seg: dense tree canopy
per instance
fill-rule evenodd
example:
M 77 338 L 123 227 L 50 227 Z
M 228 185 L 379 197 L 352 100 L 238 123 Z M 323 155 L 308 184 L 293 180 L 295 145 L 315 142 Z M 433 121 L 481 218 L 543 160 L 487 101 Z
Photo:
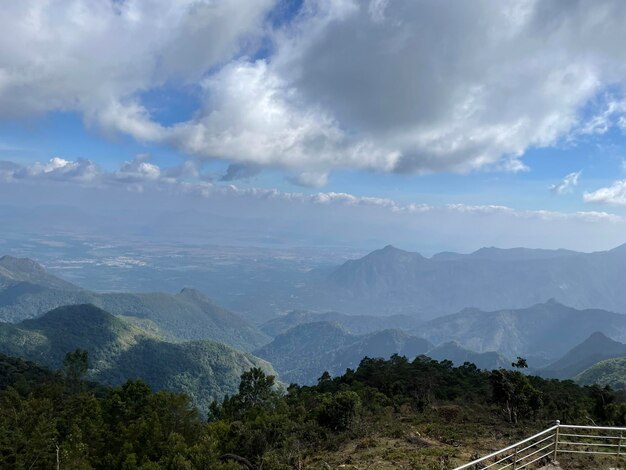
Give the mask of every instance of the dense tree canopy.
M 208 417 L 201 416 L 185 395 L 161 391 L 155 393 L 142 381 L 130 381 L 114 389 L 82 381 L 80 376 L 88 359 L 81 350 L 68 355 L 61 373 L 52 373 L 32 363 L 4 356 L 0 360 L 0 467 L 20 469 L 210 469 L 222 470 L 247 469 L 302 469 L 312 456 L 356 439 L 360 439 L 388 426 L 390 417 L 397 421 L 407 417 L 429 416 L 430 426 L 446 425 L 468 419 L 459 416 L 459 410 L 471 410 L 475 420 L 494 420 L 504 426 L 544 426 L 548 420 L 560 419 L 564 422 L 582 422 L 592 419 L 595 423 L 626 425 L 626 405 L 623 395 L 608 388 L 578 386 L 570 381 L 547 380 L 513 371 L 500 370 L 485 372 L 468 363 L 455 369 L 449 361 L 437 362 L 421 356 L 412 361 L 397 355 L 387 360 L 365 358 L 356 370 L 349 370 L 338 378 L 324 373 L 314 387 L 291 385 L 286 390 L 276 385 L 275 378 L 254 367 L 242 375 L 239 393 L 212 405 Z M 439 456 L 440 468 L 446 468 L 451 456 Z M 431 416 L 437 416 L 441 423 L 434 422 Z

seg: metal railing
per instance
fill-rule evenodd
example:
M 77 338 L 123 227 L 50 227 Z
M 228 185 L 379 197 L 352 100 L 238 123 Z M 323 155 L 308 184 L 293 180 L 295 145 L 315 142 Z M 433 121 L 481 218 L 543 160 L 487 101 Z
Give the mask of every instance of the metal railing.
M 556 462 L 559 454 L 592 454 L 608 456 L 625 456 L 623 447 L 626 428 L 614 427 L 564 425 L 557 421 L 555 425 L 528 438 L 483 457 L 458 467 L 453 470 L 467 470 L 484 469 L 501 470 L 506 469 L 519 470 L 550 462 Z

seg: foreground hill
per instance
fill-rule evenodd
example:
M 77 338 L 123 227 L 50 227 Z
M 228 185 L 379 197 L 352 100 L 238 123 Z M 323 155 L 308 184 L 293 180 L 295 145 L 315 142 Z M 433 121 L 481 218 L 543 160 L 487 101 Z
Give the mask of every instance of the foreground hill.
M 347 369 L 356 367 L 365 356 L 387 358 L 394 354 L 406 355 L 408 357 L 415 357 L 426 352 L 432 345 L 423 339 L 412 336 L 398 330 L 386 330 L 364 335 L 353 335 L 337 323 L 323 322 L 315 322 L 297 326 L 275 338 L 273 342 L 255 351 L 254 354 L 271 362 L 284 381 L 305 384 L 315 383 L 325 370 L 334 375 L 339 375 Z
M 561 358 L 543 369 L 539 371 L 542 376 L 562 379 L 573 378 L 599 362 L 613 358 L 626 357 L 626 344 L 615 341 L 600 332 L 595 332 L 591 336 L 568 352 Z
M 156 390 L 163 389 L 187 392 L 197 406 L 206 411 L 211 401 L 233 393 L 237 390 L 240 374 L 253 367 L 260 367 L 269 372 L 274 372 L 270 364 L 249 354 L 240 352 L 222 344 L 209 341 L 196 341 L 173 344 L 165 342 L 95 306 L 89 305 L 78 305 L 57 308 L 36 319 L 26 320 L 16 325 L 4 323 L 0 324 L 0 353 L 21 357 L 55 369 L 61 366 L 66 353 L 79 348 L 88 351 L 91 365 L 89 375 L 91 379 L 112 385 L 120 384 L 129 379 L 141 378 Z
M 622 390 L 626 390 L 626 356 L 620 358 L 608 359 L 597 363 L 588 369 L 584 371 L 575 377 L 576 382 L 582 385 L 590 385 L 597 384 L 603 386 L 607 385 L 614 389 Z
M 609 335 L 615 340 L 626 341 L 626 315 L 619 314 L 597 309 L 578 310 L 561 304 L 554 300 L 527 308 L 514 310 L 483 311 L 476 309 L 466 309 L 458 313 L 435 319 L 420 326 L 415 333 L 436 344 L 453 340 L 468 349 L 479 352 L 496 351 L 507 357 L 521 356 L 529 359 L 529 367 L 536 368 L 544 366 L 556 360 L 597 331 Z
M 292 328 L 302 324 L 318 322 L 329 322 L 339 324 L 347 331 L 356 335 L 362 335 L 386 329 L 410 330 L 418 326 L 419 321 L 414 318 L 404 315 L 395 315 L 383 317 L 368 315 L 349 315 L 336 312 L 330 312 L 318 313 L 307 311 L 297 310 L 268 321 L 261 325 L 261 330 L 268 335 L 273 337 L 286 332 Z
M 235 314 L 218 306 L 201 293 L 193 289 L 184 289 L 177 295 L 162 293 L 114 293 L 100 294 L 82 289 L 47 273 L 43 267 L 29 259 L 19 259 L 6 256 L 0 259 L 0 321 L 15 322 L 38 316 L 59 306 L 90 303 L 98 306 L 116 315 L 125 317 L 132 322 L 139 324 L 144 329 L 149 329 L 169 340 L 181 340 L 208 339 L 221 342 L 243 350 L 249 351 L 267 343 L 269 339 L 264 333 Z
M 586 370 L 577 375 L 573 380 L 582 385 L 591 385 L 596 384 L 602 386 L 608 386 L 616 390 L 626 390 L 626 357 L 619 357 L 598 362 Z
M 626 245 L 605 252 L 581 253 L 565 250 L 549 250 L 484 248 L 470 254 L 441 253 L 430 258 L 388 246 L 359 259 L 348 261 L 329 272 L 313 273 L 308 286 L 313 292 L 307 301 L 312 304 L 316 295 L 321 308 L 361 314 L 408 314 L 426 319 L 455 312 L 467 307 L 473 307 L 485 310 L 497 310 L 505 308 L 522 308 L 553 298 L 560 302 L 579 308 L 599 308 L 626 313 L 626 292 L 620 281 L 626 277 Z

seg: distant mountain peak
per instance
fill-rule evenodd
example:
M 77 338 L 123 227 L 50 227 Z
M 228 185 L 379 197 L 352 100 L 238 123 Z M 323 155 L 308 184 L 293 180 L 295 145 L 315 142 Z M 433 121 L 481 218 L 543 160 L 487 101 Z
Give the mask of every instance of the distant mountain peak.
M 570 306 L 571 305 L 567 305 L 560 300 L 554 297 L 551 297 L 544 302 L 537 305 L 542 305 L 553 309 L 570 310 L 575 310 L 575 308 Z
M 626 243 L 624 243 L 622 244 L 617 246 L 603 253 L 619 254 L 622 253 L 626 253 Z M 599 252 L 597 253 L 601 253 L 603 252 Z
M 209 298 L 203 293 L 195 288 L 185 287 L 179 292 L 178 296 L 191 300 L 204 302 L 208 302 Z
M 587 340 L 587 341 L 592 340 L 605 340 L 612 341 L 610 338 L 603 333 L 599 331 L 595 331 L 597 332 L 592 333 Z
M 45 273 L 45 268 L 36 262 L 28 258 L 19 258 L 7 255 L 0 257 L 0 266 L 13 273 L 26 274 L 40 274 Z
M 395 261 L 398 260 L 405 260 L 426 259 L 420 254 L 416 252 L 407 251 L 396 247 L 390 244 L 382 248 L 371 252 L 367 255 L 357 260 L 352 260 L 357 262 L 366 260 L 377 259 L 382 259 Z

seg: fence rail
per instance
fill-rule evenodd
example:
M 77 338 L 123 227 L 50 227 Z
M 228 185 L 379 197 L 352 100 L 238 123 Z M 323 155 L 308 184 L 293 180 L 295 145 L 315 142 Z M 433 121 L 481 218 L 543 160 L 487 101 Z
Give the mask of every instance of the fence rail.
M 565 425 L 557 421 L 555 425 L 528 438 L 456 468 L 454 470 L 472 470 L 483 469 L 502 470 L 506 469 L 519 470 L 547 463 L 551 461 L 557 461 L 558 454 L 593 454 L 609 456 L 626 456 L 624 450 L 626 428 L 612 427 Z

